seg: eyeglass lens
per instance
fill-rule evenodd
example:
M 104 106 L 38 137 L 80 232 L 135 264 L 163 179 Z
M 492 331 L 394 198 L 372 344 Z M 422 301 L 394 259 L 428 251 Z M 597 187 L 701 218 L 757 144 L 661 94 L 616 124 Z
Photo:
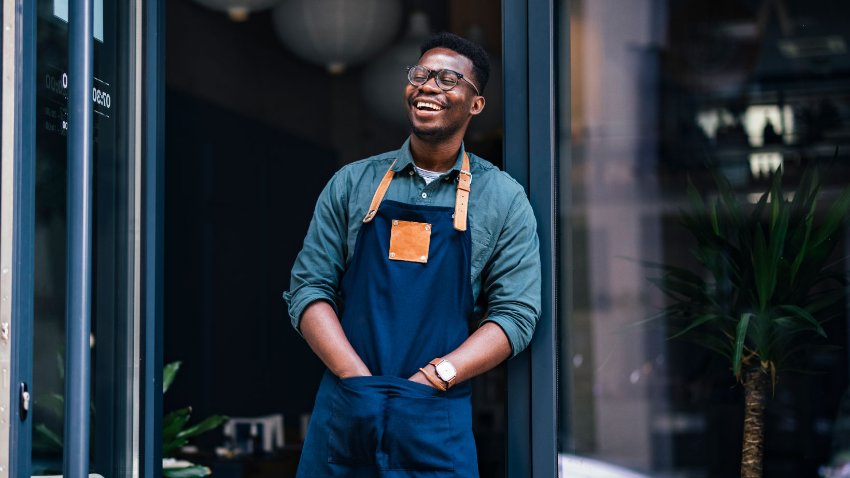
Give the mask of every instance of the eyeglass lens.
M 436 83 L 442 90 L 446 91 L 455 87 L 458 83 L 459 79 L 456 73 L 450 70 L 445 69 L 437 71 L 432 71 L 420 66 L 410 68 L 408 72 L 408 78 L 411 83 L 417 86 L 419 86 L 427 82 L 432 76 L 436 78 Z

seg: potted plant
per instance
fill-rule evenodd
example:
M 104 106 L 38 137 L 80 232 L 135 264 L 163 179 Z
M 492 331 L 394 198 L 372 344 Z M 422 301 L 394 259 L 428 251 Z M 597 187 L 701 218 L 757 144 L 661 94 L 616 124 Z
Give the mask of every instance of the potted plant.
M 716 199 L 706 201 L 689 180 L 688 195 L 693 209 L 682 213 L 682 224 L 697 243 L 691 253 L 704 271 L 700 273 L 677 265 L 657 265 L 663 276 L 652 280 L 670 300 L 659 317 L 665 318 L 677 337 L 684 337 L 725 357 L 745 393 L 745 407 L 741 472 L 743 478 L 761 478 L 764 437 L 764 405 L 777 381 L 777 377 L 802 348 L 811 346 L 826 337 L 823 325 L 832 307 L 844 297 L 845 273 L 830 262 L 837 243 L 836 235 L 850 211 L 850 189 L 845 190 L 830 206 L 822 222 L 815 219 L 820 191 L 820 182 L 815 168 L 808 168 L 790 199 L 782 193 L 782 169 L 774 173 L 770 186 L 754 205 L 743 202 L 734 194 L 728 181 L 719 175 L 715 177 L 718 189 Z
M 217 428 L 229 418 L 222 415 L 213 415 L 194 425 L 188 425 L 191 415 L 191 407 L 185 407 L 167 414 L 163 418 L 163 474 L 165 478 L 184 478 L 203 477 L 211 474 L 211 470 L 207 467 L 171 457 L 175 452 L 188 443 L 189 439 Z M 56 433 L 43 421 L 34 426 L 33 441 L 33 449 L 45 453 L 61 456 L 64 446 L 62 435 Z M 38 404 L 45 410 L 38 415 L 52 415 L 52 419 L 61 421 L 64 411 L 64 395 L 56 393 L 50 393 Z M 173 382 L 181 366 L 181 362 L 177 361 L 166 365 L 163 370 L 163 394 L 167 391 Z M 57 358 L 59 376 L 64 380 L 64 360 L 62 355 L 58 353 Z M 48 468 L 40 471 L 47 473 L 61 473 L 61 463 L 57 469 Z M 94 403 L 91 407 L 94 416 Z
M 185 407 L 169 413 L 163 417 L 163 474 L 165 478 L 190 478 L 207 476 L 211 474 L 211 470 L 207 467 L 171 457 L 175 452 L 188 443 L 189 439 L 216 428 L 226 421 L 229 417 L 221 415 L 213 415 L 196 424 L 189 426 L 188 423 L 191 417 L 191 407 Z M 180 361 L 168 363 L 163 369 L 163 393 L 167 392 L 174 380 L 181 365 Z

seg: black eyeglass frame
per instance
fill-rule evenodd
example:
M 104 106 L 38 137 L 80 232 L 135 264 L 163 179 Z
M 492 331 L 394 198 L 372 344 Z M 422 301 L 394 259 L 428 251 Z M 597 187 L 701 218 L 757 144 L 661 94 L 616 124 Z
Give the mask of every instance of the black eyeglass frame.
M 439 75 L 444 72 L 448 72 L 456 75 L 459 79 L 464 81 L 472 87 L 476 94 L 476 95 L 481 96 L 481 95 L 477 87 L 461 73 L 450 69 L 445 68 L 438 70 L 432 70 L 426 67 L 420 65 L 406 66 L 407 75 L 409 83 L 414 86 L 419 86 L 423 85 L 434 78 L 438 87 L 444 91 L 451 91 L 458 83 L 447 88 L 442 83 Z M 411 77 L 411 71 L 418 68 L 427 71 L 428 75 L 426 79 L 420 83 L 417 84 Z

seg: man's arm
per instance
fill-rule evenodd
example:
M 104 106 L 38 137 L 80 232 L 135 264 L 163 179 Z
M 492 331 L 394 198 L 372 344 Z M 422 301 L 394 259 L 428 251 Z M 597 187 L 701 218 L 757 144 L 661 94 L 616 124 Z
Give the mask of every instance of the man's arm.
M 541 304 L 540 292 L 541 282 L 541 272 L 536 222 L 531 208 L 523 192 L 519 192 L 510 208 L 504 225 L 499 235 L 492 257 L 484 271 L 482 293 L 487 297 L 487 316 L 482 325 L 465 341 L 458 348 L 441 357 L 453 364 L 457 372 L 456 384 L 490 370 L 506 359 L 522 351 L 528 344 L 540 314 Z M 409 379 L 428 385 L 432 384 L 420 371 Z M 432 377 L 436 377 L 434 365 L 422 366 Z
M 336 313 L 331 305 L 323 301 L 316 301 L 309 305 L 302 315 L 300 323 L 301 333 L 314 352 L 333 374 L 341 378 L 346 378 L 356 376 L 370 376 L 371 372 L 353 348 L 344 333 Z
M 303 336 L 316 355 L 320 358 L 332 373 L 342 378 L 358 375 L 370 375 L 370 372 L 345 336 L 335 310 L 335 303 L 339 281 L 345 267 L 347 248 L 348 221 L 347 216 L 347 189 L 343 172 L 338 172 L 329 182 L 318 199 L 312 220 L 302 248 L 292 268 L 290 291 L 284 294 L 293 327 Z
M 485 323 L 479 328 L 455 350 L 441 358 L 450 361 L 455 366 L 457 373 L 454 383 L 459 383 L 481 374 L 495 367 L 500 363 L 510 357 L 512 349 L 506 335 L 499 326 L 493 323 Z M 430 386 L 434 386 L 421 372 L 417 372 L 410 380 Z M 432 377 L 437 377 L 434 366 L 429 364 L 423 367 Z

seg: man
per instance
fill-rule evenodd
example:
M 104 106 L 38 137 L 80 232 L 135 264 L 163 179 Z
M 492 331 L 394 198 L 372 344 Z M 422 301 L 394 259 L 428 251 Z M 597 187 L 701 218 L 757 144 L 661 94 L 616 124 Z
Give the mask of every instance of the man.
M 489 75 L 489 61 L 481 46 L 446 32 L 423 43 L 418 64 L 408 69 L 408 82 L 404 94 L 412 134 L 400 149 L 347 165 L 337 172 L 321 194 L 304 245 L 293 268 L 290 291 L 285 294 L 293 324 L 328 369 L 320 386 L 299 466 L 298 477 L 478 477 L 472 429 L 469 379 L 490 369 L 528 345 L 540 311 L 540 261 L 534 216 L 522 187 L 491 164 L 465 151 L 462 140 L 471 119 L 482 112 L 486 101 L 482 94 Z

